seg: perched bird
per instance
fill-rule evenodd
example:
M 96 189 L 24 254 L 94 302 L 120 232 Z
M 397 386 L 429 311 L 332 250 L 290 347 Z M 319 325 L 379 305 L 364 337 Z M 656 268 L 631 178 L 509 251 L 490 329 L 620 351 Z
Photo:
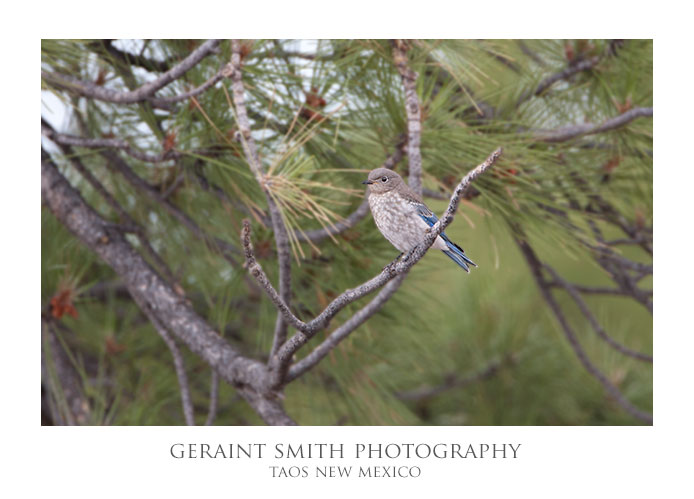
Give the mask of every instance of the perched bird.
M 374 220 L 379 230 L 390 243 L 403 253 L 408 251 L 421 242 L 424 238 L 427 229 L 435 224 L 437 217 L 409 187 L 397 173 L 386 168 L 377 168 L 370 172 L 367 180 L 361 183 L 368 185 L 369 194 L 368 200 Z M 478 266 L 467 257 L 462 249 L 448 238 L 445 233 L 441 233 L 434 242 L 432 247 L 440 250 L 466 271 L 469 272 L 469 265 Z

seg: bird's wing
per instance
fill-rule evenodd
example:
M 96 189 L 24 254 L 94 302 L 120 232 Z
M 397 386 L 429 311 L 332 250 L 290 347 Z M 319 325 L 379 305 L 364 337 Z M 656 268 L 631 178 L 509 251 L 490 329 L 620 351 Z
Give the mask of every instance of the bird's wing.
M 462 248 L 456 244 L 452 242 L 443 231 L 440 235 L 448 248 L 447 250 L 443 250 L 445 254 L 455 261 L 459 265 L 468 272 L 470 271 L 468 265 L 469 264 L 477 267 L 477 265 L 467 256 Z M 416 208 L 418 216 L 427 223 L 430 228 L 436 223 L 438 219 L 435 214 L 422 203 L 418 203 Z
M 436 216 L 427 206 L 422 203 L 416 203 L 415 206 L 417 215 L 421 217 L 425 221 L 429 227 L 433 226 L 438 220 Z
M 422 202 L 414 196 L 414 194 L 409 191 L 405 191 L 400 194 L 413 206 L 417 215 L 431 228 L 438 220 L 437 216 Z M 440 235 L 444 241 L 448 242 L 450 241 L 444 231 Z
M 432 227 L 438 220 L 437 216 L 425 205 L 422 203 L 416 203 L 416 211 L 419 217 L 426 222 L 429 227 Z M 440 235 L 445 242 L 453 244 L 445 233 L 443 231 Z

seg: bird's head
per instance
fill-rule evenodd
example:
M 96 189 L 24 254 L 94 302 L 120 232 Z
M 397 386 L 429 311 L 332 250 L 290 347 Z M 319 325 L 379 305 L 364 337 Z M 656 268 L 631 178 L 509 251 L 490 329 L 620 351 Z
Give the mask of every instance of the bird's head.
M 377 194 L 385 193 L 397 188 L 403 182 L 401 177 L 395 171 L 385 168 L 378 168 L 371 171 L 368 176 L 368 179 L 362 183 L 368 185 L 370 192 Z

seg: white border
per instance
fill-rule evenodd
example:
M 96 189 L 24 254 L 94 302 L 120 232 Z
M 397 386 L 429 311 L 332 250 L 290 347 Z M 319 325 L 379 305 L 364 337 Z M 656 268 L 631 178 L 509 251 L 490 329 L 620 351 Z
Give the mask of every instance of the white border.
M 5 353 L 1 366 L 5 488 L 15 489 L 19 497 L 48 494 L 52 497 L 112 497 L 152 495 L 174 497 L 248 494 L 312 497 L 316 494 L 415 497 L 439 493 L 488 497 L 650 497 L 692 489 L 688 483 L 691 403 L 692 322 L 686 313 L 691 307 L 691 214 L 692 164 L 688 147 L 691 141 L 691 42 L 688 15 L 669 2 L 459 2 L 358 2 L 330 4 L 326 2 L 244 3 L 197 2 L 186 4 L 122 1 L 110 8 L 104 3 L 63 1 L 23 7 L 5 15 L 6 36 L 2 94 L 9 109 L 3 124 L 5 184 L 3 203 L 3 258 L 10 275 L 4 282 L 2 298 L 9 321 L 3 329 Z M 232 428 L 39 428 L 38 302 L 40 234 L 33 222 L 39 218 L 38 165 L 26 158 L 37 146 L 38 121 L 32 111 L 40 37 L 103 36 L 127 37 L 287 36 L 296 37 L 527 37 L 655 37 L 655 214 L 656 258 L 654 427 L 536 427 Z M 358 440 L 414 442 L 418 441 L 521 442 L 518 460 L 426 461 L 421 479 L 318 480 L 269 479 L 265 461 L 197 460 L 176 461 L 167 455 L 171 442 L 353 442 Z

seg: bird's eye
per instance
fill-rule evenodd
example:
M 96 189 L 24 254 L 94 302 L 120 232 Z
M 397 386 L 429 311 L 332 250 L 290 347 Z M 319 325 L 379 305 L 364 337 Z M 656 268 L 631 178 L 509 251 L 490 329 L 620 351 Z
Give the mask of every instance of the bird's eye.
M 385 176 L 381 178 L 382 183 L 383 182 L 387 182 L 388 178 Z

